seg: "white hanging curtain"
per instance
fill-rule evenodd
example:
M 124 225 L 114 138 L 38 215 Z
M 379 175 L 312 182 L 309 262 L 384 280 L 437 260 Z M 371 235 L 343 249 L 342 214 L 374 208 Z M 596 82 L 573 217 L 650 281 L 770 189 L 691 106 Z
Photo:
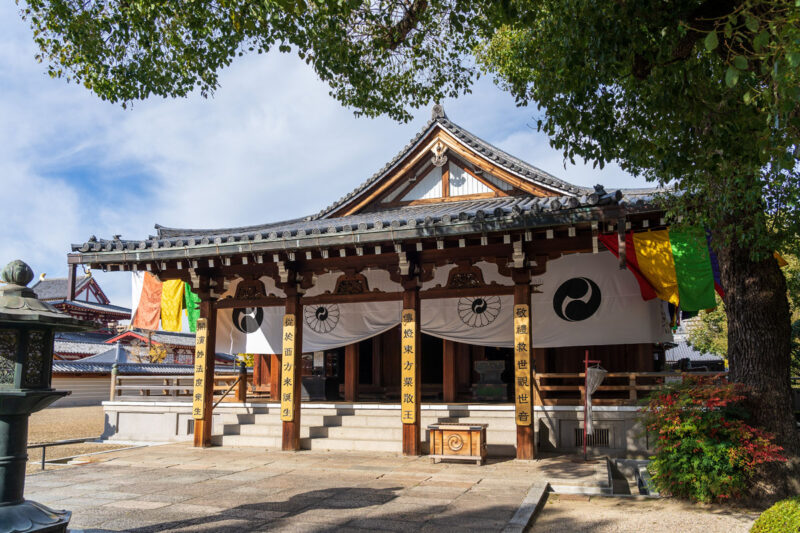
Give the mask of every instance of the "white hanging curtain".
M 303 353 L 333 349 L 359 342 L 384 332 L 399 324 L 402 304 L 398 301 L 337 304 L 327 304 L 305 305 L 300 319 L 303 325 Z M 218 311 L 217 332 L 217 351 L 227 353 L 254 353 L 265 354 L 282 352 L 282 323 L 285 310 L 281 305 L 273 307 L 237 309 L 222 309 Z
M 604 369 L 598 366 L 593 367 L 588 367 L 586 374 L 586 402 L 585 419 L 586 435 L 593 435 L 592 404 L 592 396 L 604 380 L 608 372 Z

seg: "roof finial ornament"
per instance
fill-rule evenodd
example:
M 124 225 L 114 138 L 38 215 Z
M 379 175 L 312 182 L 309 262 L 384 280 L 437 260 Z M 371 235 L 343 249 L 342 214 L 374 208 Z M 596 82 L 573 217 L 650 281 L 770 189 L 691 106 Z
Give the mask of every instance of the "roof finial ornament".
M 433 155 L 431 159 L 432 164 L 437 167 L 442 167 L 447 161 L 447 157 L 444 153 L 447 151 L 447 147 L 441 139 L 438 139 L 435 143 L 431 149 Z
M 432 120 L 436 120 L 440 118 L 446 119 L 447 117 L 445 113 L 443 105 L 436 103 L 432 109 Z

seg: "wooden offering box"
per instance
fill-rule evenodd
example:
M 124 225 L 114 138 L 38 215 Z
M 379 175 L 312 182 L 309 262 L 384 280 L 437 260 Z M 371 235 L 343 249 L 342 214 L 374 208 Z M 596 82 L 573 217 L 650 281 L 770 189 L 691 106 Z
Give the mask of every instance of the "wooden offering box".
M 430 457 L 434 463 L 442 459 L 453 459 L 475 461 L 478 465 L 482 464 L 486 457 L 486 432 L 487 424 L 442 423 L 427 426 L 430 432 Z

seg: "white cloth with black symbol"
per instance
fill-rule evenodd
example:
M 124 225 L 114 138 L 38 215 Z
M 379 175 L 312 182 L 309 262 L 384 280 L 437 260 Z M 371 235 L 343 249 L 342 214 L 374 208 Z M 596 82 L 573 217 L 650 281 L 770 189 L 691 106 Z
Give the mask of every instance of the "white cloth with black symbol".
M 304 305 L 301 321 L 303 325 L 303 353 L 333 349 L 364 340 L 384 332 L 400 323 L 401 301 L 384 302 Z M 217 351 L 227 353 L 281 353 L 284 307 L 267 307 L 234 310 L 222 309 L 218 311 Z
M 532 297 L 533 346 L 538 348 L 664 342 L 672 340 L 668 317 L 660 300 L 643 301 L 635 277 L 627 270 L 620 270 L 616 258 L 608 251 L 597 254 L 573 254 L 548 262 L 546 273 L 533 281 L 539 285 Z M 454 341 L 486 346 L 513 347 L 513 296 L 506 295 L 432 299 L 423 299 L 421 303 L 421 329 L 424 334 Z M 337 348 L 375 336 L 399 324 L 402 304 L 397 301 L 307 305 L 303 309 L 303 351 L 307 352 Z M 283 306 L 257 309 L 223 310 L 218 311 L 217 351 L 228 353 L 281 353 Z

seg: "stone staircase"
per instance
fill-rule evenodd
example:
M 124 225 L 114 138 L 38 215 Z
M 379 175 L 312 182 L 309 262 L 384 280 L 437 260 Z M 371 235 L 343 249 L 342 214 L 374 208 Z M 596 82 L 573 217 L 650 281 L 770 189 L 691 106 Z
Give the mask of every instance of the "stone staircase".
M 388 408 L 372 408 L 368 406 L 334 405 L 302 406 L 300 445 L 302 449 L 322 450 L 402 452 L 402 431 L 399 406 Z M 487 423 L 487 451 L 490 456 L 511 456 L 515 455 L 516 429 L 513 410 L 487 410 L 484 406 L 479 410 L 466 405 L 441 405 L 423 409 L 421 415 L 423 450 L 427 453 L 428 425 L 439 422 L 478 423 Z M 281 424 L 278 405 L 252 407 L 251 414 L 224 414 L 215 430 L 214 444 L 234 447 L 249 446 L 280 450 L 281 446 Z

